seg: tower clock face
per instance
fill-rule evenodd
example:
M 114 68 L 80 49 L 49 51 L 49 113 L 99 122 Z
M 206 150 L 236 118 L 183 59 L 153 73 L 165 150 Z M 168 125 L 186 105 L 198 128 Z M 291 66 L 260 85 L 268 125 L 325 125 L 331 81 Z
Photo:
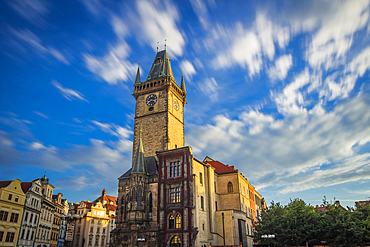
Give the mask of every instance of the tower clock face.
M 150 95 L 146 98 L 146 103 L 148 106 L 152 106 L 156 104 L 157 100 L 157 96 L 154 94 Z
M 173 104 L 176 111 L 180 110 L 179 109 L 179 104 L 176 98 L 173 99 Z

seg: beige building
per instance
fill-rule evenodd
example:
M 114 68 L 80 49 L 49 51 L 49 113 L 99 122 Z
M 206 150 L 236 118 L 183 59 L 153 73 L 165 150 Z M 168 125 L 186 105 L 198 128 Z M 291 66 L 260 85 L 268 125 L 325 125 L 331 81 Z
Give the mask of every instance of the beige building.
M 18 246 L 23 247 L 32 247 L 36 236 L 41 210 L 43 197 L 42 192 L 42 185 L 40 179 L 36 179 L 31 182 L 22 182 L 22 191 L 26 194 L 26 198 L 25 207 L 23 215 L 22 220 L 21 230 L 19 235 Z
M 19 179 L 15 179 L 11 181 L 0 181 L 0 246 L 17 246 L 17 242 L 19 235 L 24 208 L 25 200 L 26 196 L 22 189 L 21 185 L 21 181 Z
M 39 223 L 38 229 L 35 242 L 35 247 L 50 247 L 51 236 L 55 209 L 55 205 L 52 199 L 53 192 L 54 186 L 50 184 L 48 179 L 45 174 L 40 180 L 41 181 L 43 198 Z
M 110 236 L 110 231 L 114 229 L 115 225 L 115 214 L 117 197 L 110 196 L 106 195 L 106 192 L 104 188 L 101 196 L 92 202 L 88 202 L 82 201 L 80 203 L 71 205 L 69 213 L 72 215 L 79 215 L 80 219 L 76 221 L 74 225 L 73 244 L 74 247 L 77 246 L 79 247 L 90 246 L 102 247 L 109 246 Z

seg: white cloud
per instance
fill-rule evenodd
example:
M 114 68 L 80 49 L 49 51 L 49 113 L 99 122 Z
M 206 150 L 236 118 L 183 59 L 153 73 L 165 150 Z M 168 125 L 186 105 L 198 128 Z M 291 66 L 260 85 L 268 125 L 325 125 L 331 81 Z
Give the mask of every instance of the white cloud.
M 46 115 L 38 111 L 34 111 L 35 114 L 45 119 L 49 119 L 49 116 Z
M 30 148 L 35 150 L 44 149 L 46 148 L 44 145 L 38 142 L 33 142 L 32 144 L 31 142 Z
M 219 87 L 215 79 L 212 77 L 213 78 L 208 78 L 203 81 L 196 83 L 196 86 L 207 96 L 213 101 L 217 100 Z
M 163 42 L 167 38 L 167 49 L 171 52 L 172 56 L 180 56 L 183 54 L 183 50 L 185 43 L 183 35 L 179 30 L 176 23 L 180 18 L 176 8 L 169 1 L 165 1 L 165 4 L 155 4 L 148 1 L 137 1 L 137 7 L 138 13 L 140 17 L 140 25 L 139 25 L 142 29 L 144 36 L 143 38 L 146 40 L 147 44 L 151 46 L 155 49 L 154 45 L 159 41 Z M 160 10 L 158 6 L 166 8 L 164 10 Z
M 197 126 L 193 125 L 187 133 L 187 143 L 193 147 L 196 156 L 203 157 L 207 155 L 217 160 L 234 165 L 242 172 L 248 176 L 259 189 L 269 187 L 270 190 L 277 192 L 301 191 L 310 188 L 324 187 L 336 184 L 358 181 L 362 179 L 370 179 L 370 157 L 369 153 L 361 154 L 357 153 L 364 145 L 370 141 L 370 114 L 368 110 L 370 103 L 368 95 L 359 95 L 359 96 L 337 104 L 332 111 L 325 112 L 319 104 L 311 111 L 293 115 L 278 120 L 271 115 L 267 115 L 257 111 L 242 112 L 237 120 L 221 115 L 213 119 L 214 123 L 203 126 Z M 305 82 L 302 78 L 295 81 L 296 88 L 301 87 Z M 297 123 L 301 124 L 299 128 L 289 128 Z
M 278 58 L 275 62 L 275 66 L 270 68 L 267 73 L 268 73 L 269 78 L 274 81 L 277 80 L 284 80 L 286 77 L 292 65 L 292 58 L 291 54 L 287 55 L 283 55 Z
M 54 80 L 51 83 L 57 88 L 64 98 L 68 99 L 70 102 L 73 99 L 77 99 L 82 100 L 88 102 L 83 96 L 82 94 L 75 90 L 70 89 L 68 88 L 64 88 L 61 84 Z
M 301 91 L 302 88 L 309 84 L 310 80 L 310 76 L 307 67 L 302 73 L 296 76 L 293 82 L 289 84 L 284 88 L 282 93 L 275 93 L 271 92 L 272 101 L 273 100 L 276 102 L 278 111 L 284 115 L 299 114 L 302 112 L 306 112 L 306 109 L 302 107 L 305 106 L 306 102 L 304 98 L 304 94 Z
M 11 33 L 16 37 L 22 41 L 26 43 L 37 50 L 37 52 L 42 52 L 42 54 L 47 54 L 51 55 L 58 60 L 63 63 L 67 65 L 69 65 L 70 64 L 68 60 L 58 51 L 55 49 L 51 47 L 45 47 L 42 43 L 41 39 L 29 30 L 28 29 L 20 30 L 16 30 L 12 28 L 10 28 Z
M 196 73 L 196 71 L 194 67 L 191 62 L 190 62 L 187 60 L 182 60 L 180 64 L 180 68 L 183 70 L 185 77 L 186 80 L 189 81 L 192 79 L 193 75 L 197 74 Z
M 91 72 L 96 74 L 109 84 L 114 85 L 121 81 L 126 81 L 133 77 L 133 76 L 136 71 L 136 65 L 132 64 L 127 60 L 130 50 L 129 46 L 122 40 L 120 40 L 120 43 L 115 46 L 110 48 L 107 54 L 102 57 L 96 57 L 88 54 L 84 54 L 83 56 L 87 67 Z
M 46 1 L 42 0 L 22 1 L 24 0 L 14 0 L 6 2 L 21 16 L 34 24 L 39 24 L 44 25 L 45 21 L 42 16 L 46 15 L 49 11 L 49 5 Z
M 336 65 L 338 60 L 346 55 L 347 52 L 353 44 L 353 37 L 355 33 L 365 27 L 369 19 L 369 1 L 346 1 L 342 4 L 338 4 L 339 7 L 332 12 L 323 17 L 321 27 L 314 35 L 307 54 L 307 58 L 310 65 L 315 68 L 320 68 L 322 65 L 326 70 Z
M 209 27 L 209 16 L 207 7 L 204 1 L 202 0 L 190 0 L 190 2 L 197 17 L 203 28 L 205 29 Z
M 251 77 L 261 72 L 265 57 L 269 59 L 270 61 L 274 59 L 276 52 L 276 43 L 280 49 L 285 49 L 290 40 L 290 30 L 289 26 L 285 26 L 274 23 L 265 16 L 265 14 L 258 12 L 256 15 L 256 19 L 252 28 L 246 29 L 239 23 L 236 24 L 234 29 L 223 28 L 218 25 L 219 29 L 212 29 L 212 36 L 221 36 L 226 39 L 231 43 L 230 48 L 221 50 L 213 62 L 216 67 L 228 68 L 236 64 L 248 69 L 249 75 Z M 215 46 L 212 43 L 210 47 Z M 213 41 L 208 40 L 208 43 Z

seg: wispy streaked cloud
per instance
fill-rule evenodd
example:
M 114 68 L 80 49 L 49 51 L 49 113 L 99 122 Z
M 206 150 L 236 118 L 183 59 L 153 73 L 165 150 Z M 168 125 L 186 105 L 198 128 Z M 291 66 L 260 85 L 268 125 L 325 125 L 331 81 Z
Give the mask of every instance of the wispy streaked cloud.
M 289 55 L 284 55 L 275 60 L 275 65 L 269 69 L 267 73 L 268 73 L 269 78 L 273 81 L 280 80 L 284 80 L 286 77 L 290 68 L 291 68 L 292 64 L 292 57 L 289 53 Z
M 183 60 L 180 64 L 180 68 L 182 69 L 186 80 L 189 81 L 192 79 L 193 75 L 197 74 L 196 73 L 196 71 L 194 67 L 191 62 L 190 62 L 187 60 Z
M 58 60 L 59 61 L 67 65 L 69 65 L 70 64 L 68 60 L 57 50 L 56 49 L 51 47 L 47 47 L 43 45 L 41 39 L 28 29 L 21 30 L 17 30 L 12 28 L 10 28 L 10 32 L 17 38 L 30 46 L 35 49 L 36 49 L 37 52 L 41 52 L 43 54 L 48 54 L 52 56 Z
M 17 0 L 13 0 L 11 1 L 7 1 L 8 4 L 21 16 L 29 21 L 34 24 L 40 25 L 44 25 L 46 23 L 44 17 L 49 11 L 50 6 L 49 3 L 43 0 L 35 0 L 29 1 Z
M 49 119 L 49 116 L 46 115 L 38 111 L 34 111 L 35 114 L 45 119 Z
M 63 87 L 60 83 L 54 80 L 51 83 L 53 86 L 57 88 L 64 98 L 68 99 L 70 101 L 74 99 L 76 99 L 88 102 L 89 103 L 83 96 L 79 91 L 78 93 L 78 91 Z

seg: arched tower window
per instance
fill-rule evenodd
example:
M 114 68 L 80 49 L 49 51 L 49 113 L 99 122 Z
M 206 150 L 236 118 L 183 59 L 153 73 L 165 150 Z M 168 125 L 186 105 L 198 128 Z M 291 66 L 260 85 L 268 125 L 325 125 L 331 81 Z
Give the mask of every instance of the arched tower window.
M 175 227 L 175 220 L 173 215 L 171 214 L 169 217 L 169 229 L 174 229 Z
M 171 241 L 170 243 L 170 247 L 180 247 L 181 243 L 181 241 L 179 237 L 178 236 L 174 236 Z
M 181 229 L 181 218 L 180 214 L 178 214 L 176 215 L 175 224 L 175 228 L 179 229 L 180 227 Z
M 227 186 L 228 188 L 228 193 L 232 193 L 233 191 L 233 185 L 230 181 Z
M 152 212 L 153 204 L 152 197 L 152 193 L 149 193 L 149 212 L 151 213 Z

